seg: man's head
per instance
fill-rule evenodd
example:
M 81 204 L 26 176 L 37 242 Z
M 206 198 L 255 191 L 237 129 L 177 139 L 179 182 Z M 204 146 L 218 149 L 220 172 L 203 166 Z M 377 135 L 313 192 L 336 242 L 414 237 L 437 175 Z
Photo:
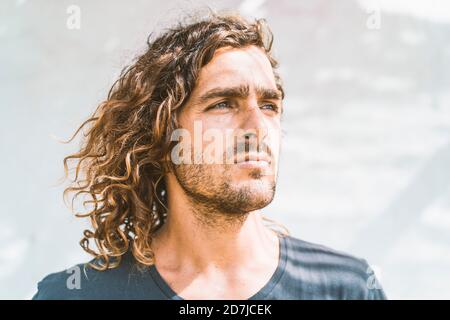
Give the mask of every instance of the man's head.
M 238 218 L 249 212 L 266 206 L 272 201 L 275 191 L 280 135 L 280 122 L 282 107 L 282 92 L 278 89 L 271 64 L 264 49 L 254 45 L 242 47 L 222 47 L 215 52 L 211 61 L 200 70 L 196 85 L 189 98 L 179 113 L 178 121 L 180 128 L 186 129 L 186 133 L 183 137 L 188 143 L 190 155 L 184 163 L 174 166 L 173 175 L 169 174 L 169 195 L 171 184 L 178 183 L 192 202 L 207 208 L 205 215 L 203 221 L 216 221 L 213 212 Z M 202 157 L 195 163 L 197 153 Z
M 84 122 L 69 141 L 85 126 L 90 125 L 80 152 L 64 158 L 65 171 L 68 176 L 68 159 L 78 160 L 74 185 L 67 188 L 64 193 L 76 191 L 74 198 L 81 194 L 88 194 L 92 199 L 83 203 L 93 204 L 92 210 L 82 215 L 91 217 L 94 231 L 85 231 L 81 244 L 85 250 L 106 262 L 105 267 L 115 267 L 122 255 L 131 248 L 136 259 L 144 264 L 152 264 L 153 256 L 150 246 L 153 234 L 165 221 L 170 184 L 177 183 L 191 199 L 228 213 L 240 214 L 264 207 L 272 200 L 275 190 L 280 134 L 280 119 L 284 95 L 280 79 L 275 70 L 278 62 L 271 56 L 272 36 L 263 20 L 249 22 L 237 15 L 212 14 L 205 18 L 180 24 L 167 30 L 155 39 L 148 39 L 148 48 L 130 67 L 126 68 L 109 92 L 107 100 L 100 104 L 93 116 Z M 219 136 L 225 139 L 213 142 L 216 148 L 214 159 L 221 154 L 224 162 L 175 163 L 172 156 L 178 142 L 172 140 L 175 130 L 186 130 L 196 142 L 195 124 L 200 125 L 200 144 L 191 143 L 194 159 L 200 145 L 202 157 L 210 151 L 211 136 Z M 89 248 L 89 238 L 95 239 L 98 253 Z M 117 263 L 110 261 L 109 257 L 119 257 Z M 85 173 L 84 177 L 77 176 L 79 171 Z M 257 162 L 246 161 L 246 157 Z

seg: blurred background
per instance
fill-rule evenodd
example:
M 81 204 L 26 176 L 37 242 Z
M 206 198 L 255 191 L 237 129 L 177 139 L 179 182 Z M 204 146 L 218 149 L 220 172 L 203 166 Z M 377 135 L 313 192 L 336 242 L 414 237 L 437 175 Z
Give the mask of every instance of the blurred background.
M 274 202 L 263 210 L 267 215 L 287 226 L 293 236 L 366 258 L 376 272 L 390 299 L 450 299 L 450 43 L 450 2 L 409 0 L 368 1 L 308 0 L 152 1 L 48 1 L 2 0 L 0 4 L 0 143 L 3 182 L 0 187 L 0 299 L 30 299 L 35 292 L 37 282 L 49 273 L 59 271 L 91 258 L 77 245 L 88 222 L 74 217 L 62 199 L 63 157 L 77 150 L 79 141 L 66 145 L 57 141 L 67 139 L 104 98 L 122 68 L 144 49 L 148 34 L 169 26 L 187 11 L 197 8 L 236 9 L 250 17 L 266 17 L 274 34 L 274 52 L 280 63 L 286 91 L 283 146 L 277 193 Z M 79 10 L 79 30 L 71 19 Z

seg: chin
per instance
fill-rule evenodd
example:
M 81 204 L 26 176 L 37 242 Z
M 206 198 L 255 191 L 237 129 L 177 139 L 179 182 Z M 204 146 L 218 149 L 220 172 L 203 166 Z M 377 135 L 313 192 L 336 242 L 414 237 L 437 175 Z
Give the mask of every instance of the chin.
M 273 198 L 273 197 L 265 195 L 260 195 L 256 197 L 255 197 L 250 200 L 249 201 L 245 207 L 245 211 L 249 212 L 252 211 L 262 209 L 266 207 L 272 202 Z
M 259 209 L 266 206 L 271 203 L 274 197 L 275 191 L 275 183 L 271 180 L 250 180 L 240 181 L 238 189 L 238 192 L 242 197 L 246 198 L 248 203 L 250 204 L 252 203 L 259 207 L 252 210 Z

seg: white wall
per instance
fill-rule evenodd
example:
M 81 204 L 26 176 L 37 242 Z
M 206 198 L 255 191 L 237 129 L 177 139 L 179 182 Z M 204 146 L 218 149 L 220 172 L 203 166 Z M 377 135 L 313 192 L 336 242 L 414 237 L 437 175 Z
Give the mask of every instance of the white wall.
M 395 1 L 380 2 L 380 29 L 370 29 L 366 23 L 374 13 L 365 1 L 300 0 L 240 1 L 218 1 L 215 6 L 240 8 L 249 14 L 266 15 L 275 35 L 275 52 L 281 63 L 287 93 L 284 137 L 280 178 L 275 201 L 263 211 L 288 226 L 294 236 L 333 247 L 365 258 L 379 270 L 381 281 L 389 298 L 450 298 L 450 104 L 449 86 L 450 56 L 450 19 L 430 8 L 437 3 L 421 1 Z M 202 3 L 195 1 L 7 1 L 0 1 L 0 127 L 2 182 L 0 186 L 0 298 L 30 298 L 35 291 L 37 281 L 47 274 L 89 259 L 78 245 L 85 222 L 73 217 L 62 201 L 63 185 L 56 185 L 63 173 L 62 158 L 77 147 L 77 141 L 68 146 L 58 143 L 53 137 L 66 140 L 104 97 L 117 74 L 145 45 L 147 34 L 176 18 L 182 8 Z M 69 30 L 66 26 L 67 6 L 77 4 L 81 10 L 81 30 Z

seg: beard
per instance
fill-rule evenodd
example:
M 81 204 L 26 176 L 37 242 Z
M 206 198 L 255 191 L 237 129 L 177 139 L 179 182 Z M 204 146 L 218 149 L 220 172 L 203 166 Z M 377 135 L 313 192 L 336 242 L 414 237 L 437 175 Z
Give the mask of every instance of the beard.
M 208 225 L 241 225 L 245 220 L 249 212 L 265 207 L 272 202 L 275 193 L 276 185 L 274 175 L 263 175 L 263 172 L 258 168 L 250 170 L 244 174 L 248 175 L 243 179 L 234 178 L 233 173 L 235 167 L 231 164 L 183 164 L 174 166 L 174 174 L 180 185 L 188 196 L 199 221 Z

